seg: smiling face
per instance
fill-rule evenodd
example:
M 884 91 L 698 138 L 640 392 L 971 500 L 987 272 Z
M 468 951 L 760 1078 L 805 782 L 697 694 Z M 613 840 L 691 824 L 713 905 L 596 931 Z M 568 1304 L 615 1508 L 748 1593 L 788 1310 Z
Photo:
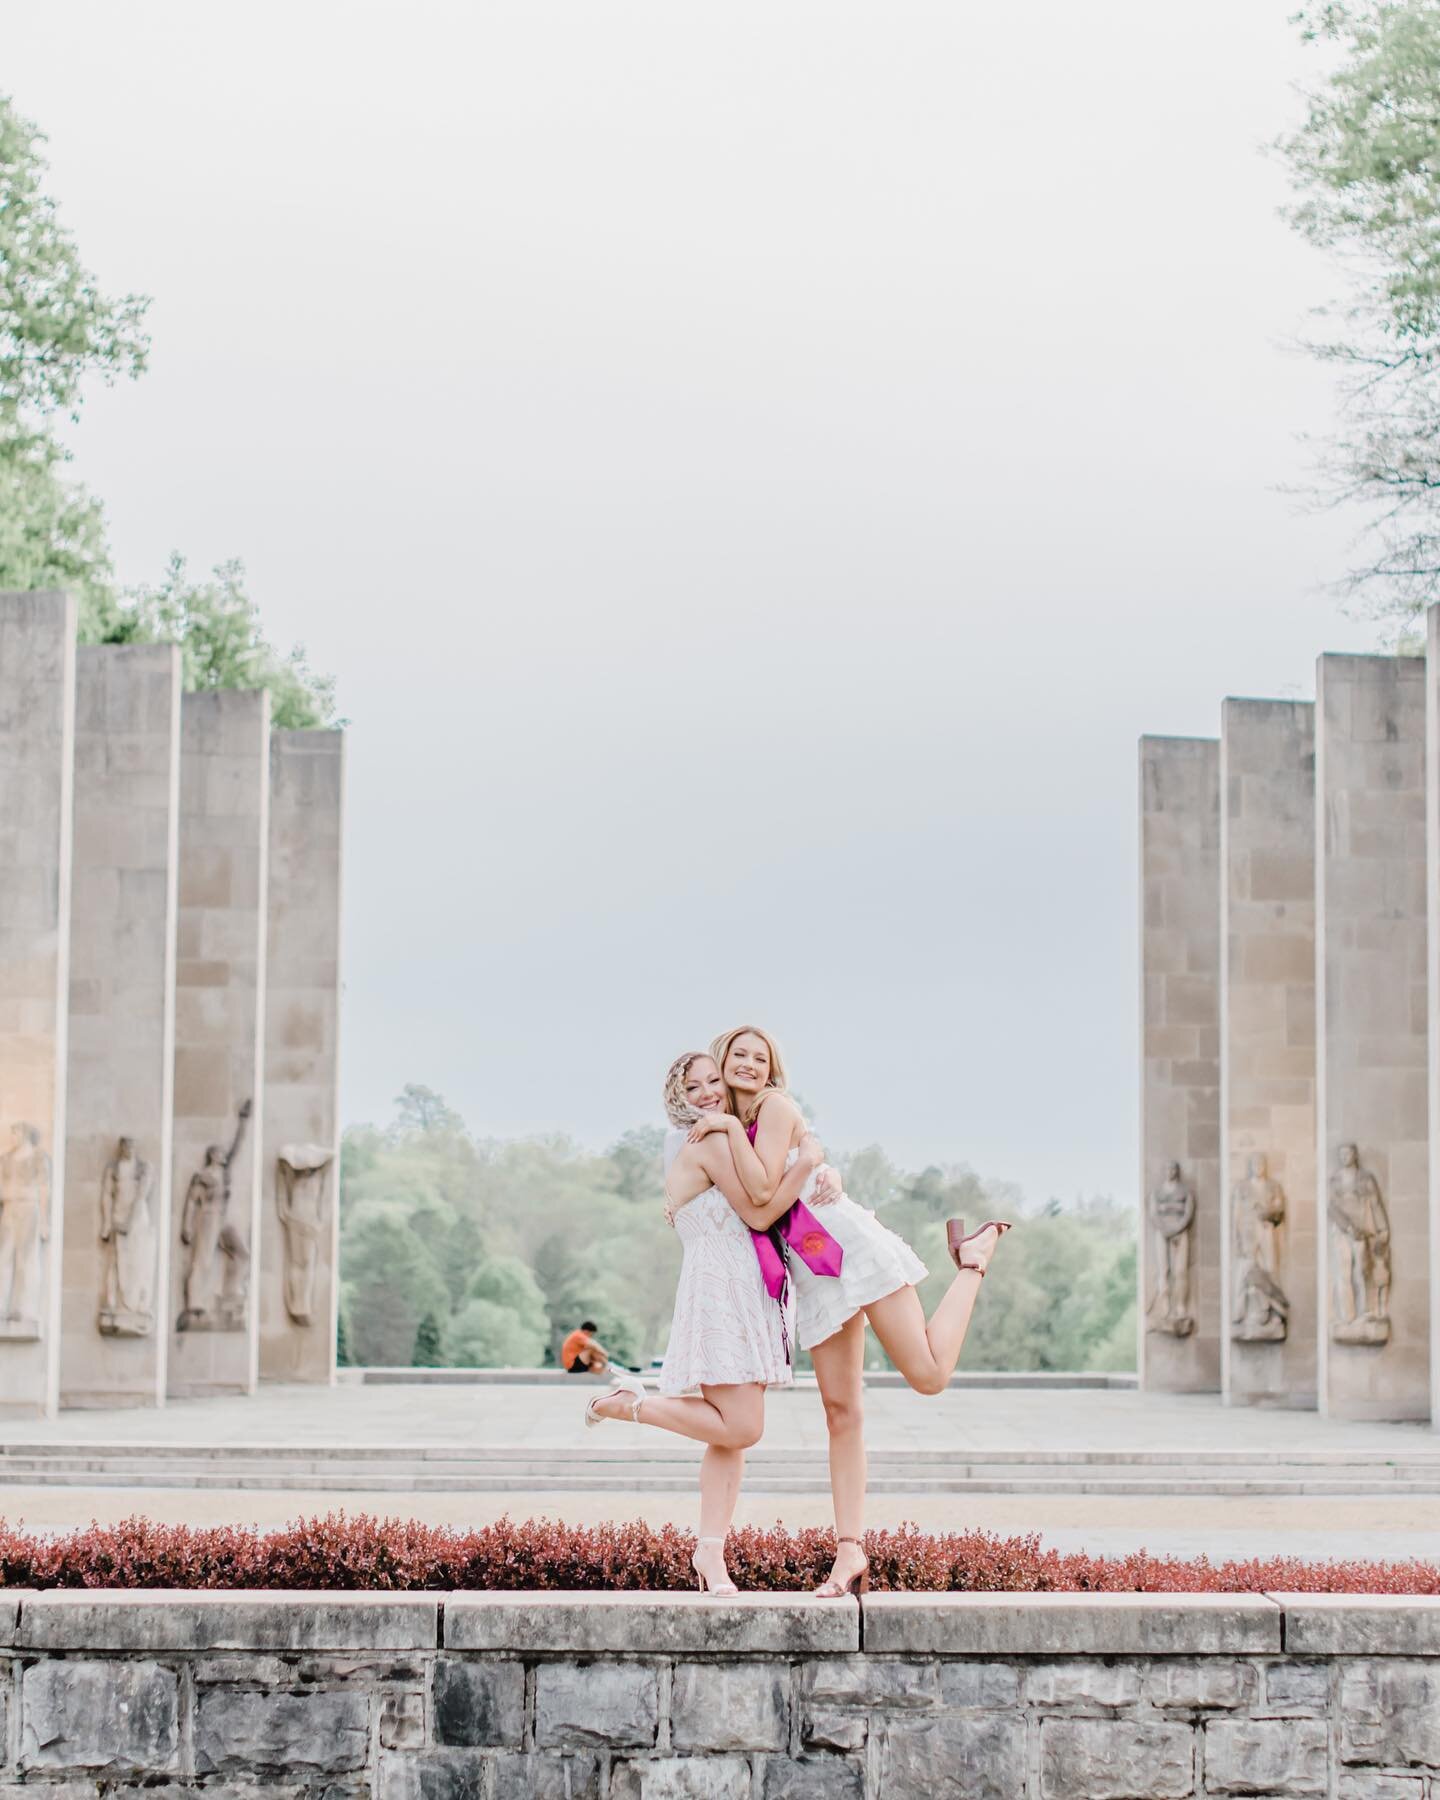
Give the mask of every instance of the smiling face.
M 685 1099 L 690 1106 L 700 1112 L 725 1110 L 727 1102 L 726 1088 L 719 1067 L 710 1056 L 702 1054 L 695 1057 L 686 1072 L 683 1089 Z
M 743 1031 L 733 1040 L 726 1057 L 723 1073 L 725 1081 L 740 1094 L 756 1094 L 770 1083 L 772 1072 L 772 1057 L 766 1040 L 757 1032 Z

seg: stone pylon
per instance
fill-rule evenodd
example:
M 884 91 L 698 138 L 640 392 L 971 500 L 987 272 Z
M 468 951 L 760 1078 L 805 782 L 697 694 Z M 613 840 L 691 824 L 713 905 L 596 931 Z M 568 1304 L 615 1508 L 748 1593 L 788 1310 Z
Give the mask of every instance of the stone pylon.
M 1208 739 L 1145 737 L 1140 743 L 1140 848 L 1142 967 L 1140 1369 L 1143 1386 L 1168 1391 L 1214 1391 L 1221 1382 L 1219 1035 L 1219 743 Z
M 1426 662 L 1420 657 L 1324 655 L 1318 661 L 1316 700 L 1317 1276 L 1320 1408 L 1330 1416 L 1398 1420 L 1428 1419 L 1431 1298 L 1427 948 Z
M 1221 712 L 1221 1118 L 1224 1219 L 1222 1232 L 1223 1390 L 1227 1403 L 1316 1404 L 1315 991 L 1315 790 L 1314 705 L 1300 700 L 1226 699 Z
M 253 1390 L 258 1377 L 258 1314 L 255 1269 L 259 1245 L 260 1143 L 263 1126 L 263 1057 L 266 974 L 270 700 L 266 692 L 208 691 L 184 695 L 182 713 L 172 1209 L 173 1213 L 169 1388 L 172 1396 Z
M 180 652 L 172 645 L 83 647 L 78 654 L 73 893 L 70 954 L 68 1096 L 60 1398 L 66 1406 L 159 1404 L 164 1401 L 170 1329 L 169 1294 L 181 686 Z
M 342 837 L 346 738 L 339 730 L 275 730 L 270 749 L 269 893 L 260 1278 L 260 1378 L 327 1383 L 334 1379 L 338 1296 L 339 1091 L 338 1086 Z
M 58 1408 L 61 1272 L 66 1135 L 66 1095 L 75 703 L 76 607 L 66 592 L 0 592 L 0 991 L 0 1406 L 50 1415 Z

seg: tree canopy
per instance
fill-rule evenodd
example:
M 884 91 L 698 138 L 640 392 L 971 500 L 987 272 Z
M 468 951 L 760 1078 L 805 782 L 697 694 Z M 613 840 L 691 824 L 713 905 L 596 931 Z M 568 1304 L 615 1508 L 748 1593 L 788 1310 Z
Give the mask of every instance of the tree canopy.
M 1328 72 L 1306 92 L 1303 124 L 1279 144 L 1297 197 L 1288 214 L 1297 231 L 1335 256 L 1346 280 L 1345 294 L 1328 312 L 1328 333 L 1310 348 L 1342 372 L 1340 426 L 1319 452 L 1316 493 L 1325 502 L 1360 505 L 1368 522 L 1362 555 L 1346 579 L 1352 593 L 1366 595 L 1377 612 L 1409 619 L 1440 595 L 1440 0 L 1364 0 L 1357 4 L 1312 4 L 1296 16 L 1306 39 L 1330 50 Z
M 275 724 L 300 728 L 335 723 L 334 681 L 311 670 L 302 648 L 283 655 L 267 642 L 239 561 L 222 562 L 207 579 L 193 580 L 177 553 L 157 584 L 123 587 L 117 582 L 101 503 L 66 473 L 73 456 L 53 432 L 57 415 L 79 418 L 87 382 L 132 379 L 144 372 L 151 344 L 143 323 L 151 301 L 140 295 L 107 296 L 86 266 L 45 185 L 44 134 L 0 94 L 0 589 L 69 588 L 76 595 L 81 643 L 174 642 L 181 648 L 185 688 L 268 688 Z
M 664 1222 L 659 1128 L 629 1131 L 604 1153 L 588 1152 L 560 1137 L 491 1141 L 473 1139 L 458 1116 L 434 1090 L 413 1084 L 404 1089 L 389 1127 L 357 1126 L 345 1133 L 342 1162 L 341 1271 L 347 1354 L 358 1364 L 404 1363 L 412 1356 L 459 1366 L 555 1364 L 562 1338 L 586 1317 L 597 1321 L 600 1340 L 625 1363 L 646 1364 L 664 1351 L 680 1258 L 676 1233 Z M 998 1214 L 1025 1217 L 1026 1255 L 996 1258 L 966 1346 L 966 1367 L 1024 1369 L 1131 1369 L 1135 1354 L 1135 1217 L 1109 1201 L 1028 1209 L 1018 1195 L 959 1166 L 904 1174 L 874 1145 L 843 1160 L 847 1190 L 910 1240 L 930 1267 L 921 1295 L 929 1312 L 953 1274 L 943 1240 L 943 1220 L 957 1213 L 975 1219 Z M 872 1366 L 885 1366 L 885 1356 L 872 1337 L 866 1351 Z

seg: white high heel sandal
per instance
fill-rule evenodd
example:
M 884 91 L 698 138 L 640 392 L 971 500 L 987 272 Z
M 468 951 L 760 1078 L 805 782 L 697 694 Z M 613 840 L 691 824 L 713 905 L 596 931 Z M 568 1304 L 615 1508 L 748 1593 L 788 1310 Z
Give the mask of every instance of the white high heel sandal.
M 734 1582 L 729 1580 L 712 1585 L 699 1567 L 696 1555 L 692 1555 L 692 1568 L 696 1576 L 699 1589 L 702 1593 L 708 1592 L 717 1597 L 724 1597 L 739 1593 L 738 1588 Z M 724 1545 L 726 1539 L 720 1536 L 702 1537 L 697 1538 L 697 1553 L 700 1546 L 711 1544 Z
M 633 1376 L 618 1374 L 612 1377 L 612 1385 L 608 1392 L 592 1399 L 586 1407 L 585 1420 L 586 1427 L 593 1427 L 605 1422 L 607 1416 L 598 1414 L 595 1409 L 599 1403 L 621 1394 L 629 1394 L 632 1398 L 631 1417 L 633 1422 L 639 1423 L 639 1408 L 647 1393 L 642 1382 Z

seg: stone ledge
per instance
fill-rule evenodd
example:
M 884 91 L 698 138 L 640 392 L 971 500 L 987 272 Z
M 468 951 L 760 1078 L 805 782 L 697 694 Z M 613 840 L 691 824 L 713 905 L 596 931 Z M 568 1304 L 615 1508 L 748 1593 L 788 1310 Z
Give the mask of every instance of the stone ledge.
M 89 1590 L 48 1590 L 23 1596 L 13 1642 L 21 1649 L 113 1651 L 314 1651 L 318 1652 L 435 1650 L 437 1644 L 439 1596 L 431 1594 L 377 1594 L 372 1592 L 251 1590 Z
M 863 1601 L 863 1635 L 866 1652 L 967 1655 L 1132 1655 L 1280 1653 L 1284 1614 L 1270 1596 L 1226 1594 L 961 1593 L 957 1594 L 871 1594 Z
M 862 1601 L 819 1601 L 806 1594 L 748 1593 L 720 1600 L 696 1593 L 568 1591 L 421 1593 L 252 1590 L 15 1590 L 0 1592 L 0 1650 L 117 1652 L 382 1653 L 436 1650 L 444 1607 L 444 1648 L 521 1654 L 762 1655 L 847 1655 L 863 1649 L 874 1654 L 1043 1657 L 1151 1655 L 1440 1656 L 1440 1596 L 1349 1595 L 1278 1592 L 1263 1594 L 922 1593 L 869 1595 Z
M 857 1651 L 860 1643 L 859 1607 L 851 1600 L 816 1600 L 807 1595 L 746 1594 L 718 1599 L 699 1594 L 554 1591 L 527 1593 L 461 1593 L 445 1596 L 444 1643 L 450 1649 L 607 1653 L 819 1653 Z
M 1440 1597 L 1417 1595 L 1361 1595 L 1276 1592 L 1267 1596 L 1283 1609 L 1286 1653 L 1297 1655 L 1372 1656 L 1440 1655 Z

